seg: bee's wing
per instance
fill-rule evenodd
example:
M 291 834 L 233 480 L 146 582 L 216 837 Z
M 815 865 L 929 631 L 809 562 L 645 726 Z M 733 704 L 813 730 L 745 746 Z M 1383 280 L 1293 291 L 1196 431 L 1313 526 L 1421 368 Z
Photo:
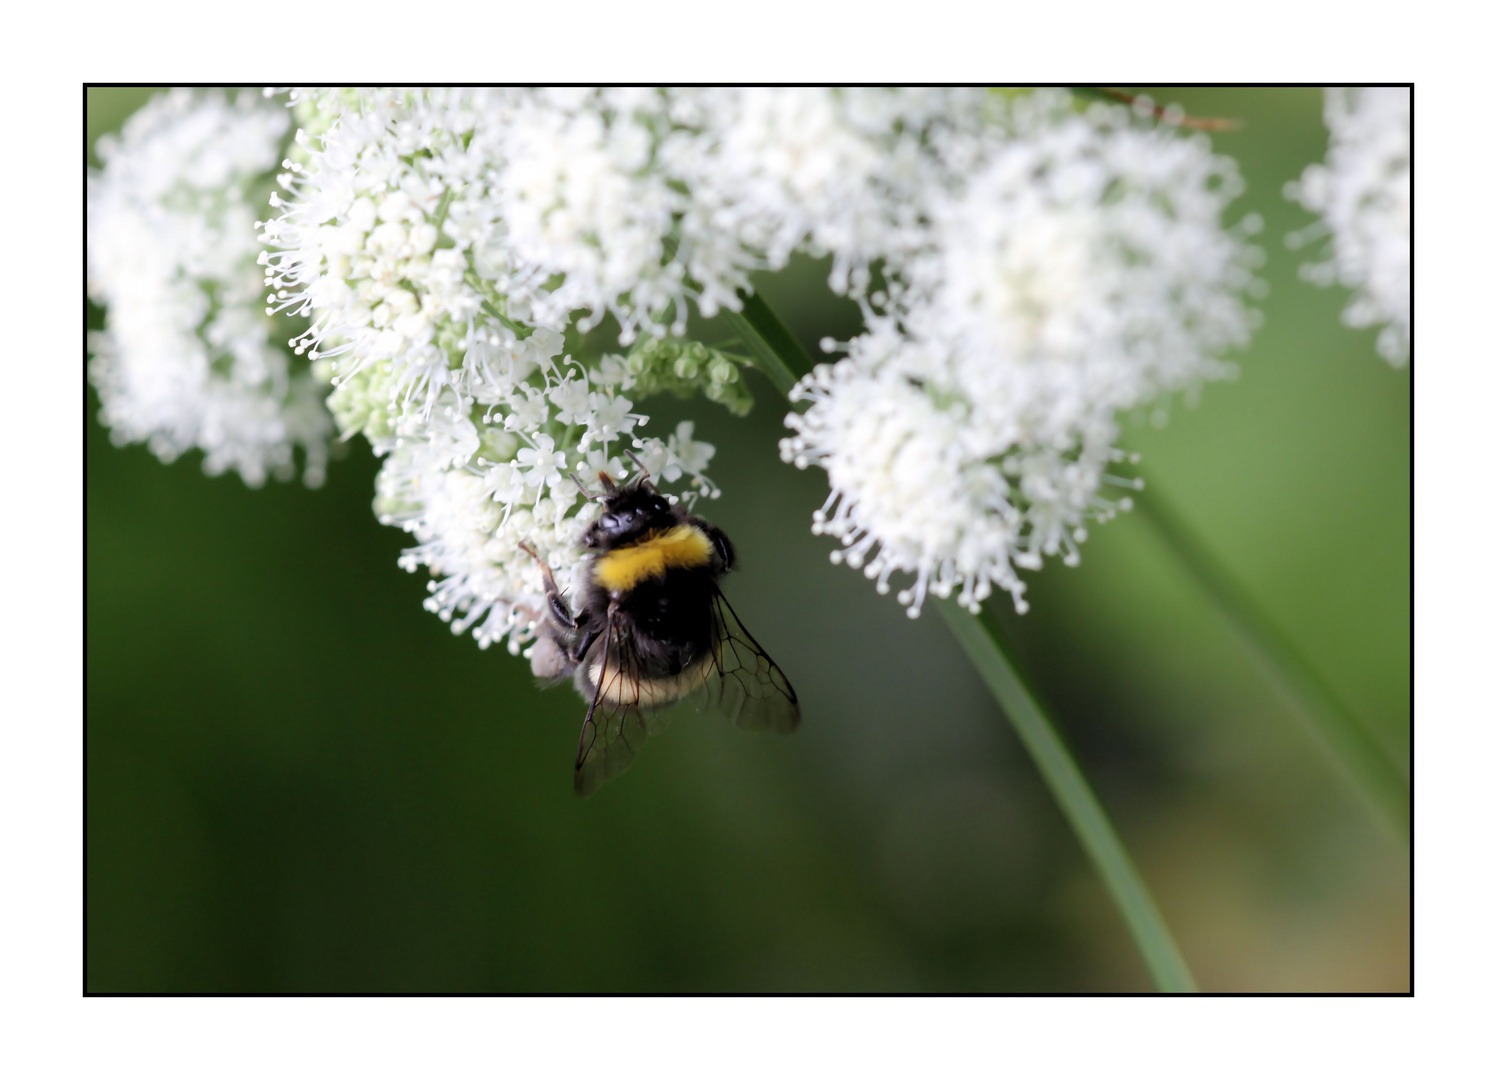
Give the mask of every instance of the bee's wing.
M 665 702 L 641 701 L 640 662 L 631 641 L 612 615 L 594 647 L 604 659 L 589 708 L 580 733 L 574 773 L 574 787 L 579 796 L 590 796 L 604 783 L 626 770 L 649 735 L 658 734 L 668 726 L 669 717 L 654 706 Z M 582 662 L 590 665 L 595 662 L 590 656 Z
M 713 639 L 715 675 L 708 678 L 704 691 L 711 707 L 721 712 L 741 728 L 787 734 L 796 730 L 800 722 L 800 710 L 796 694 L 785 675 L 741 623 L 721 591 L 714 588 L 713 607 Z
M 687 695 L 723 714 L 741 728 L 786 733 L 794 731 L 800 723 L 799 701 L 787 678 L 742 625 L 721 592 L 715 589 L 712 599 L 712 647 L 710 655 L 673 678 L 648 677 L 632 639 L 611 613 L 604 631 L 584 662 L 590 677 L 598 656 L 602 657 L 592 699 L 580 733 L 573 783 L 578 794 L 586 797 L 630 766 L 648 736 L 658 734 L 669 725 L 671 705 Z

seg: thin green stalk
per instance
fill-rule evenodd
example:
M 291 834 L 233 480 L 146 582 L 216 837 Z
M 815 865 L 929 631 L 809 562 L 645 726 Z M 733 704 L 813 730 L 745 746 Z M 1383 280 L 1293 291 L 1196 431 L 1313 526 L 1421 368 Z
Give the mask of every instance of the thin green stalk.
M 1160 539 L 1190 572 L 1255 660 L 1288 701 L 1327 756 L 1398 838 L 1407 844 L 1411 829 L 1411 795 L 1409 782 L 1355 714 L 1251 597 L 1150 484 L 1134 502 Z
M 939 600 L 938 605 L 945 620 L 1011 722 L 1092 861 L 1122 915 L 1158 989 L 1167 992 L 1193 992 L 1196 988 L 1183 958 L 1116 830 L 1015 662 L 1005 637 L 990 615 L 974 616 L 951 600 Z
M 1241 127 L 1241 122 L 1235 119 L 1212 117 L 1192 117 L 1182 113 L 1171 118 L 1171 122 L 1183 128 L 1207 131 L 1235 131 Z M 1077 95 L 1137 107 L 1138 95 L 1130 94 L 1116 88 L 1097 86 L 1070 86 L 1070 90 Z M 1165 107 L 1150 104 L 1149 112 L 1156 121 L 1163 121 L 1169 114 Z
M 1160 991 L 1193 992 L 1194 982 L 1159 913 L 1108 818 L 1017 668 L 1000 644 L 1003 640 L 995 624 L 970 615 L 951 601 L 940 601 L 942 614 L 1020 736 L 1113 897 Z M 798 377 L 813 369 L 811 357 L 760 296 L 743 296 L 743 313 L 728 313 L 729 322 L 752 350 L 761 369 L 786 396 Z
M 739 293 L 744 309 L 740 312 L 725 312 L 726 319 L 754 354 L 756 365 L 782 394 L 788 396 L 790 389 L 800 377 L 810 372 L 815 365 L 812 357 L 767 304 L 758 294 L 746 295 Z

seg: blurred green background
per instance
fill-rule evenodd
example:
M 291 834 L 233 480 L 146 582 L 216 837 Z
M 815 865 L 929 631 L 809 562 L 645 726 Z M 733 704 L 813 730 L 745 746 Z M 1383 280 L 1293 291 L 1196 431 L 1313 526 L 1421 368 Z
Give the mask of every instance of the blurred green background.
M 704 402 L 651 401 L 651 430 L 689 416 L 718 448 L 712 474 L 725 492 L 706 512 L 736 540 L 744 568 L 726 583 L 737 612 L 797 684 L 806 715 L 791 739 L 745 736 L 710 717 L 682 716 L 627 774 L 587 802 L 571 794 L 571 763 L 583 706 L 571 689 L 537 690 L 523 661 L 479 648 L 421 609 L 425 579 L 396 569 L 405 534 L 376 524 L 370 506 L 376 463 L 360 439 L 317 491 L 203 476 L 198 454 L 165 467 L 141 447 L 113 448 L 87 390 L 86 986 L 89 991 L 1138 991 L 1151 985 L 1115 911 L 1028 759 L 933 610 L 914 622 L 856 573 L 827 563 L 831 541 L 809 534 L 810 513 L 825 499 L 825 475 L 778 462 L 783 404 L 758 382 L 759 408 L 743 422 Z M 1335 774 L 1196 589 L 1136 514 L 1092 530 L 1080 567 L 1030 573 L 1032 612 L 1004 619 L 1206 990 L 1404 991 L 1410 988 L 1409 861 Z M 1373 335 L 1339 325 L 1345 293 L 1302 285 L 1282 237 L 1309 220 L 1280 189 L 1326 149 L 1318 89 L 1189 90 L 1154 93 L 1195 113 L 1243 120 L 1213 144 L 1238 159 L 1249 189 L 1235 209 L 1265 217 L 1265 322 L 1234 383 L 1208 386 L 1198 408 L 1174 407 L 1167 427 L 1131 424 L 1126 445 L 1144 453 L 1143 469 L 1406 766 L 1411 724 L 1411 376 L 1375 356 Z M 807 263 L 761 283 L 763 292 L 807 341 L 854 332 L 856 313 L 826 293 L 823 268 Z M 121 124 L 148 90 L 89 90 L 87 142 Z

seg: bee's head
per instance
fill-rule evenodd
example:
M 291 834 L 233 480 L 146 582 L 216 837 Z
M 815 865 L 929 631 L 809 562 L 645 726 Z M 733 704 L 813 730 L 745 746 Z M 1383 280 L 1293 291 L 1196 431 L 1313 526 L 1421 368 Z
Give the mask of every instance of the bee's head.
M 586 548 L 605 550 L 622 545 L 651 531 L 668 527 L 676 523 L 676 514 L 671 504 L 644 475 L 633 483 L 620 488 L 604 473 L 599 473 L 607 494 L 601 498 L 602 510 L 597 520 L 584 534 L 582 542 Z

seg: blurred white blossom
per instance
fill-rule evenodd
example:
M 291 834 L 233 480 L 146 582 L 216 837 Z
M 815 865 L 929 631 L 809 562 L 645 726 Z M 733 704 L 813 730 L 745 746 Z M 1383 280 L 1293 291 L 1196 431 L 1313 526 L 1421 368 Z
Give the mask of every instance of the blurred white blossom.
M 117 443 L 144 442 L 166 462 L 193 448 L 204 451 L 204 470 L 213 475 L 231 469 L 257 487 L 269 473 L 284 478 L 294 474 L 294 447 L 302 447 L 308 484 L 321 483 L 332 425 L 310 376 L 291 374 L 279 327 L 265 314 L 255 226 L 255 195 L 264 200 L 287 123 L 285 112 L 245 92 L 232 101 L 222 93 L 177 90 L 155 99 L 129 119 L 120 136 L 101 139 L 97 148 L 104 167 L 88 176 L 87 272 L 90 297 L 108 309 L 106 330 L 90 335 L 90 374 L 102 401 L 101 420 Z
M 1001 102 L 987 90 L 974 88 L 723 88 L 677 91 L 670 96 L 671 117 L 685 132 L 664 145 L 665 164 L 692 194 L 689 218 L 709 224 L 700 232 L 725 234 L 761 257 L 761 266 L 778 270 L 795 250 L 832 258 L 830 285 L 838 293 L 862 296 L 868 289 L 874 262 L 902 258 L 921 238 L 924 195 L 952 168 L 960 168 L 963 149 L 979 141 L 985 129 L 1001 112 Z M 706 267 L 691 265 L 692 275 L 700 279 Z M 725 295 L 716 298 L 734 308 L 737 301 Z
M 1308 166 L 1299 181 L 1286 185 L 1286 195 L 1320 217 L 1319 223 L 1290 237 L 1295 246 L 1330 235 L 1326 261 L 1303 266 L 1302 275 L 1320 286 L 1338 283 L 1354 292 L 1342 318 L 1351 327 L 1381 326 L 1377 341 L 1378 353 L 1398 366 L 1408 359 L 1411 312 L 1411 92 L 1409 87 L 1329 88 L 1325 92 L 1325 120 L 1331 136 L 1325 163 Z
M 1074 562 L 1089 520 L 1106 520 L 1121 506 L 1101 494 L 1116 460 L 1117 415 L 1232 373 L 1220 354 L 1245 344 L 1256 320 L 1243 301 L 1258 254 L 1244 239 L 1259 223 L 1224 229 L 1221 213 L 1242 187 L 1231 160 L 1213 155 L 1203 136 L 1185 137 L 1118 107 L 1095 106 L 1078 115 L 1065 95 L 1040 93 L 1015 101 L 1001 121 L 941 147 L 945 172 L 918 192 L 918 234 L 884 267 L 891 287 L 865 305 L 870 329 L 847 345 L 848 357 L 802 381 L 792 397 L 812 402 L 807 413 L 786 417 L 796 435 L 781 443 L 784 460 L 826 468 L 833 490 L 814 527 L 843 541 L 835 557 L 863 570 L 884 592 L 896 571 L 915 576 L 899 597 L 914 617 L 928 593 L 957 597 L 973 610 L 997 587 L 1010 592 L 1021 611 L 1024 586 L 1014 568 L 1037 568 L 1046 554 Z

